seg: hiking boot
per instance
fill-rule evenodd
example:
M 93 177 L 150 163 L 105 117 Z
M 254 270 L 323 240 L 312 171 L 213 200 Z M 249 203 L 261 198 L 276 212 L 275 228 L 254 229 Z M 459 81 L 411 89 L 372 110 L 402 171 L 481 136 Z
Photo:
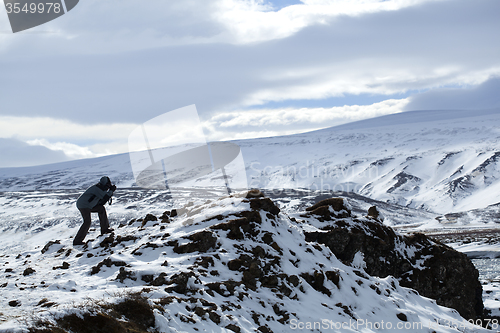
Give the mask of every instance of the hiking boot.
M 102 231 L 101 232 L 101 236 L 105 234 L 112 233 L 114 232 L 114 229 L 110 228 L 107 229 Z

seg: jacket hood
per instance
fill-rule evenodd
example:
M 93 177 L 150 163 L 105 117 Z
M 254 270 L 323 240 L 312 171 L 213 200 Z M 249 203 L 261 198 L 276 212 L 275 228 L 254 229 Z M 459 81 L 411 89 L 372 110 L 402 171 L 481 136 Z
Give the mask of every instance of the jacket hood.
M 110 184 L 111 182 L 109 178 L 110 177 L 104 176 L 100 179 L 100 182 L 98 182 L 102 185 L 107 185 L 108 183 Z

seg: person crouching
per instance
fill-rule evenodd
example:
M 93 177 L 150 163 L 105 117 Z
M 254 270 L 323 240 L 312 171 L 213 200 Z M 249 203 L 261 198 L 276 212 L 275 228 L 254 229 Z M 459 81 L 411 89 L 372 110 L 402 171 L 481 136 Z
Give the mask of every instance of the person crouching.
M 73 245 L 84 245 L 83 239 L 84 240 L 88 232 L 91 225 L 91 212 L 97 212 L 99 218 L 101 231 L 101 235 L 110 233 L 114 230 L 110 228 L 109 223 L 104 205 L 106 202 L 110 201 L 114 191 L 116 190 L 116 186 L 112 184 L 109 177 L 103 176 L 98 183 L 88 188 L 77 200 L 76 205 L 80 212 L 83 218 L 83 223 L 73 241 Z

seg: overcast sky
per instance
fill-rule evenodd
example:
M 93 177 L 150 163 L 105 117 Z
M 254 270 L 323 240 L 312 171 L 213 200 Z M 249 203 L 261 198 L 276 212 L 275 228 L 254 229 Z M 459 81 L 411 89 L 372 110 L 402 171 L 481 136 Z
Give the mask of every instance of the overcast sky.
M 0 158 L 0 167 L 30 165 L 123 152 L 127 152 L 127 137 L 135 127 L 166 112 L 192 104 L 196 105 L 206 135 L 209 141 L 280 135 L 307 131 L 386 114 L 421 109 L 483 109 L 500 107 L 500 45 L 498 41 L 500 0 L 301 0 L 174 0 L 82 0 L 73 10 L 54 21 L 26 31 L 12 34 L 5 9 L 0 7 Z

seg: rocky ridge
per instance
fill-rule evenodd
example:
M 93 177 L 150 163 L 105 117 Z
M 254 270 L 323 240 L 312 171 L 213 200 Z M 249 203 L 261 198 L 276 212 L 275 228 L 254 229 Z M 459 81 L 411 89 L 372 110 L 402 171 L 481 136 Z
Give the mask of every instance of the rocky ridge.
M 352 218 L 350 209 L 344 205 L 342 199 L 330 199 L 322 201 L 307 209 L 308 213 L 301 215 L 307 222 L 322 221 L 321 231 L 305 232 L 305 241 L 318 243 L 326 245 L 339 260 L 348 265 L 352 264 L 357 256 L 362 256 L 364 263 L 363 268 L 368 275 L 380 277 L 392 276 L 397 278 L 402 286 L 414 289 L 424 296 L 437 300 L 438 304 L 456 309 L 464 318 L 473 319 L 483 316 L 482 287 L 478 279 L 479 273 L 466 255 L 429 238 L 425 234 L 417 233 L 407 236 L 399 235 L 391 228 L 383 224 L 383 217 L 373 205 L 368 211 L 368 215 L 363 219 Z

